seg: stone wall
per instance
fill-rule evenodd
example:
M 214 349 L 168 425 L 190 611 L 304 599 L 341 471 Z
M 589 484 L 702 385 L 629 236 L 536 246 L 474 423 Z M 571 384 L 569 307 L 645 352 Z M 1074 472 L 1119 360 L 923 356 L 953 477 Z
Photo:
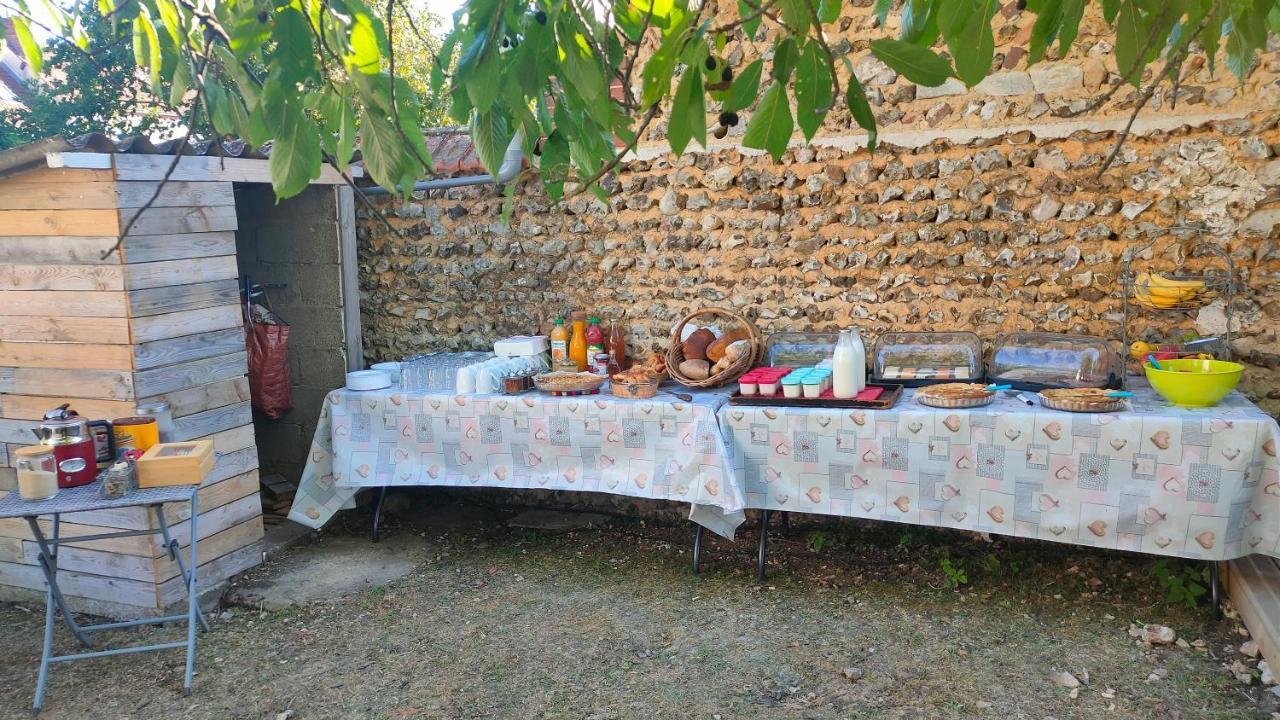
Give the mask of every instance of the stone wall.
M 454 190 L 409 203 L 384 202 L 391 229 L 363 209 L 359 226 L 363 324 L 367 359 L 398 357 L 413 351 L 484 347 L 496 337 L 530 331 L 549 319 L 581 307 L 624 322 L 634 353 L 664 346 L 672 324 L 692 308 L 728 306 L 755 320 L 763 331 L 833 330 L 851 323 L 874 335 L 887 330 L 969 329 L 992 341 L 1001 331 L 1038 329 L 1120 337 L 1121 295 L 1116 282 L 1123 258 L 1155 239 L 1157 245 L 1134 262 L 1141 268 L 1170 269 L 1183 259 L 1180 242 L 1195 234 L 1166 231 L 1175 226 L 1205 227 L 1202 239 L 1229 247 L 1244 286 L 1235 307 L 1239 327 L 1233 350 L 1250 366 L 1241 389 L 1280 415 L 1280 138 L 1277 52 L 1266 52 L 1243 85 L 1223 71 L 1210 78 L 1203 57 L 1192 57 L 1175 112 L 1169 93 L 1158 94 L 1110 170 L 1097 174 L 1132 103 L 1132 88 L 1122 88 L 1090 111 L 1074 116 L 1115 81 L 1113 57 L 1096 18 L 1089 16 L 1071 57 L 1027 70 L 1023 58 L 1031 17 L 1010 5 L 999 15 L 999 73 L 975 90 L 916 88 L 868 56 L 866 40 L 879 35 L 867 7 L 848 6 L 830 42 L 852 53 L 856 71 L 867 80 L 883 129 L 881 150 L 868 156 L 843 107 L 835 110 L 813 148 L 797 145 L 779 162 L 737 149 L 741 125 L 707 151 L 673 158 L 661 144 L 647 144 L 607 182 L 607 203 L 585 194 L 555 206 L 530 182 L 521 183 L 510 227 L 500 220 L 501 198 L 493 187 Z M 1220 302 L 1192 316 L 1146 315 L 1136 325 L 1138 337 L 1161 341 L 1193 328 L 1206 335 L 1222 332 L 1223 314 Z M 768 43 L 736 38 L 725 49 L 731 64 L 746 63 Z
M 341 290 L 340 249 L 334 187 L 315 185 L 293 198 L 277 203 L 269 185 L 242 185 L 237 187 L 237 208 L 240 224 L 236 240 L 241 275 L 259 284 L 284 286 L 266 290 L 273 308 L 292 326 L 289 339 L 293 410 L 275 421 L 255 412 L 255 429 L 263 474 L 279 474 L 294 482 L 300 477 L 323 402 L 330 389 L 345 385 L 346 353 Z

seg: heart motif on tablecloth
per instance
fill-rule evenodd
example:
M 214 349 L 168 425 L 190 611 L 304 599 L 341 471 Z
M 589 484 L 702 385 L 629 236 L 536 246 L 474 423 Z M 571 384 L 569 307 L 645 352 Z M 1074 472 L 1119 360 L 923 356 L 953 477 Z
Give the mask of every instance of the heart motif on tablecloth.
M 534 431 L 534 439 L 540 442 L 546 442 L 549 438 L 548 432 L 543 428 L 540 427 Z
M 1061 536 L 1066 530 L 1065 526 L 1057 525 L 1049 527 L 1049 531 L 1056 536 Z
M 1054 441 L 1060 440 L 1062 436 L 1062 426 L 1058 421 L 1054 421 L 1047 424 L 1042 428 L 1042 432 L 1049 438 Z
M 606 436 L 606 440 L 611 443 L 618 443 L 622 441 L 622 435 L 615 430 L 610 430 Z
M 465 408 L 468 402 L 466 397 L 460 396 L 454 396 L 453 399 L 454 403 L 460 408 Z
M 1229 447 L 1221 449 L 1222 455 L 1229 461 L 1233 461 L 1241 454 L 1241 450 L 1237 448 Z
M 479 438 L 479 432 L 473 425 L 467 428 L 464 434 L 467 439 L 471 439 L 473 440 Z
M 371 410 L 377 409 L 378 405 L 378 400 L 375 398 L 370 398 L 365 401 L 366 406 Z
M 313 450 L 311 453 L 311 458 L 313 462 L 318 463 L 324 459 L 325 455 L 324 451 L 320 450 Z
M 913 421 L 908 424 L 907 428 L 911 433 L 916 434 L 923 428 L 923 424 L 917 421 Z
M 1115 451 L 1119 451 L 1123 449 L 1128 443 L 1127 439 L 1121 438 L 1113 438 L 1108 442 Z
M 533 398 L 523 398 L 522 402 L 527 408 L 531 409 L 535 407 L 537 403 Z
M 863 412 L 852 412 L 849 416 L 854 423 L 859 426 L 864 426 L 866 421 L 866 414 Z
M 441 402 L 437 399 L 432 399 L 427 402 L 432 408 L 434 410 L 439 410 L 441 407 Z
M 1022 434 L 1020 430 L 1015 428 L 1007 428 L 1004 433 L 1004 434 L 1009 441 L 1015 441 Z
M 577 478 L 577 469 L 574 467 L 569 467 L 562 473 L 562 477 L 569 483 L 574 483 Z
M 371 471 L 370 466 L 366 464 L 362 464 L 355 468 L 355 472 L 362 478 L 368 478 Z
M 789 499 L 789 495 L 780 493 L 780 494 L 775 495 L 774 500 L 780 505 L 785 505 Z
M 1060 467 L 1056 470 L 1054 475 L 1056 479 L 1065 481 L 1069 480 L 1073 477 L 1073 473 L 1071 469 L 1065 465 Z
M 1048 512 L 1060 506 L 1060 502 L 1047 494 L 1041 494 L 1039 498 L 1039 508 L 1041 512 Z
M 1271 457 L 1276 457 L 1276 443 L 1274 438 L 1270 438 L 1263 443 L 1262 448 L 1265 454 Z
M 403 482 L 407 482 L 411 480 L 414 474 L 410 472 L 404 472 L 399 475 L 399 479 Z
M 740 422 L 745 416 L 743 412 L 739 411 L 734 411 L 730 413 L 730 417 L 736 422 Z
M 973 463 L 967 454 L 960 456 L 955 462 L 954 464 L 957 469 L 964 470 L 973 469 Z
M 1272 482 L 1264 487 L 1264 493 L 1271 495 L 1280 496 L 1280 482 Z
M 400 448 L 396 448 L 393 453 L 393 461 L 397 464 L 406 460 L 409 456 L 407 452 Z
M 719 483 L 717 479 L 711 478 L 704 484 L 704 488 L 708 494 L 714 497 L 717 497 L 719 493 Z
M 310 507 L 305 511 L 305 515 L 309 518 L 313 520 L 317 520 L 320 516 L 320 512 L 314 507 Z
M 1149 441 L 1156 447 L 1161 450 L 1168 450 L 1171 444 L 1171 436 L 1169 432 L 1164 430 L 1161 430 L 1150 436 Z
M 1247 527 L 1257 521 L 1262 519 L 1262 514 L 1251 508 L 1247 510 L 1242 522 L 1242 527 Z
M 1108 528 L 1108 524 L 1102 520 L 1095 520 L 1087 526 L 1088 530 L 1094 535 L 1100 538 L 1106 535 Z
M 911 499 L 907 496 L 903 495 L 896 498 L 893 504 L 898 510 L 904 514 L 910 512 Z
M 876 502 L 873 500 L 862 501 L 861 506 L 864 511 L 869 513 L 876 506 Z
M 428 475 L 433 479 L 438 479 L 440 475 L 440 468 L 437 464 L 432 464 L 426 471 Z
M 647 415 L 651 414 L 655 408 L 652 404 L 648 403 L 642 403 L 639 408 L 641 412 Z
M 1249 539 L 1248 543 L 1251 548 L 1256 548 L 1260 545 L 1262 541 L 1262 537 L 1258 536 L 1254 536 Z
M 570 413 L 577 414 L 579 407 L 579 405 L 575 403 L 569 403 L 564 406 Z
M 815 418 L 816 423 L 821 427 L 825 428 L 829 426 L 831 422 L 831 418 L 827 416 L 819 416 Z
M 1214 547 L 1216 540 L 1216 534 L 1211 530 L 1206 530 L 1197 534 L 1194 539 L 1203 548 L 1207 550 L 1211 549 Z
M 684 410 L 685 406 L 683 403 L 676 402 L 672 402 L 669 404 L 673 411 L 680 412 Z
M 498 481 L 503 482 L 507 479 L 507 470 L 505 466 L 499 466 L 493 470 L 493 475 Z
M 601 467 L 611 467 L 615 465 L 615 460 L 611 456 L 605 455 L 601 455 L 599 458 L 599 463 Z
M 608 404 L 605 400 L 597 399 L 594 402 L 595 406 L 600 410 L 604 410 L 608 408 Z
M 1166 519 L 1167 519 L 1167 514 L 1162 512 L 1156 508 L 1152 507 L 1147 507 L 1144 511 L 1144 518 L 1147 525 L 1153 525 Z
M 473 459 L 471 455 L 465 451 L 459 450 L 457 453 L 457 461 L 459 465 L 468 465 L 471 461 Z
M 787 456 L 791 454 L 791 447 L 785 442 L 781 442 L 775 446 L 774 450 L 776 455 L 783 456 Z
M 1185 487 L 1182 481 L 1175 477 L 1170 477 L 1163 482 L 1163 487 L 1167 492 L 1176 493 L 1180 493 Z
M 1172 542 L 1171 538 L 1163 537 L 1157 537 L 1155 540 L 1155 544 L 1159 547 L 1163 549 L 1168 547 Z
M 866 450 L 861 457 L 862 461 L 868 463 L 878 463 L 881 459 L 880 453 L 874 449 Z
M 543 459 L 540 456 L 533 452 L 527 452 L 525 458 L 527 466 L 533 467 L 539 465 Z
M 337 405 L 342 401 L 339 395 L 336 391 L 330 393 L 327 397 L 327 399 L 331 405 Z
M 398 394 L 391 394 L 388 398 L 393 405 L 400 406 L 402 403 L 402 397 Z
M 952 485 L 948 484 L 944 484 L 942 491 L 942 496 L 944 500 L 950 500 L 961 495 L 961 490 Z
M 765 480 L 768 484 L 781 478 L 781 472 L 771 466 L 766 466 L 765 471 Z
M 334 426 L 333 432 L 334 436 L 339 437 L 347 437 L 349 434 L 349 430 L 345 424 Z
M 1001 524 L 1005 521 L 1005 512 L 1002 506 L 997 505 L 991 507 L 987 512 L 988 516 L 994 521 Z
M 610 489 L 614 489 L 618 486 L 619 482 L 616 478 L 611 478 L 605 483 Z
M 822 498 L 822 492 L 820 488 L 815 486 L 810 488 L 806 493 L 806 495 L 811 502 L 815 504 L 820 503 Z
M 326 485 L 341 484 L 346 475 L 336 472 L 326 477 L 330 480 L 327 484 L 324 477 L 321 478 L 321 483 Z
M 777 411 L 770 409 L 766 409 L 762 411 L 763 415 L 770 420 L 775 420 L 778 416 Z
M 685 447 L 693 447 L 693 433 L 689 432 L 682 435 L 680 438 L 681 445 Z
M 852 474 L 848 480 L 848 487 L 852 489 L 860 489 L 868 485 L 868 480 L 857 474 Z
M 546 485 L 550 480 L 550 476 L 546 474 L 539 474 L 536 478 L 537 482 L 542 485 Z
M 509 402 L 505 400 L 498 400 L 495 404 L 499 411 L 505 411 L 509 406 Z
M 955 511 L 951 513 L 952 518 L 957 522 L 962 522 L 967 516 L 967 512 L 963 511 Z
M 633 483 L 639 488 L 643 489 L 646 487 L 648 479 L 646 474 L 640 473 L 632 478 Z
M 413 429 L 407 425 L 402 427 L 400 433 L 403 438 L 409 438 L 413 436 Z
M 961 424 L 961 418 L 955 414 L 949 414 L 942 421 L 943 425 L 950 431 L 954 433 L 959 431 Z
M 1119 419 L 1117 415 L 1106 414 L 1108 415 L 1101 415 L 1097 417 L 1097 423 L 1103 426 L 1111 424 Z

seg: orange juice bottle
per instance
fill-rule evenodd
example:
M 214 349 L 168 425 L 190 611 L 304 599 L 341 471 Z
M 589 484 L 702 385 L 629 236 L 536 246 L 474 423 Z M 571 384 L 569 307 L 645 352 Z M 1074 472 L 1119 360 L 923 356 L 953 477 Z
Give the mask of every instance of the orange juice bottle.
M 588 366 L 586 328 L 586 317 L 584 312 L 575 312 L 571 314 L 572 324 L 572 335 L 569 341 L 568 350 L 568 356 L 577 366 L 579 371 L 586 371 Z
M 569 355 L 569 332 L 565 326 L 565 322 L 563 318 L 557 318 L 555 321 L 555 326 L 549 337 L 552 366 L 554 368 L 561 362 L 567 360 Z

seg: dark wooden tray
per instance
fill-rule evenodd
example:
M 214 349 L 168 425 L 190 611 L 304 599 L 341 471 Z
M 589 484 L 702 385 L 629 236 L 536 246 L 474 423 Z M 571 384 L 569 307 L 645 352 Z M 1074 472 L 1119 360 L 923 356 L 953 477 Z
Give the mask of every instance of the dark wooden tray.
M 869 387 L 884 387 L 884 393 L 874 401 L 860 401 L 849 399 L 837 399 L 828 394 L 818 398 L 786 398 L 780 392 L 772 396 L 755 395 L 751 396 L 742 396 L 739 390 L 729 397 L 729 405 L 748 406 L 828 408 L 889 409 L 896 403 L 903 393 L 903 384 L 868 383 Z

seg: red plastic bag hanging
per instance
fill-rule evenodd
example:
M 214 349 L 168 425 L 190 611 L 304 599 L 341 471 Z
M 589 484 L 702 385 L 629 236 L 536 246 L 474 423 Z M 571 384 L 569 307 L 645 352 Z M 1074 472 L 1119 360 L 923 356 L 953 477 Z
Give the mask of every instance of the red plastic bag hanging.
M 256 295 L 251 292 L 246 311 L 246 346 L 248 354 L 248 373 L 253 407 L 271 419 L 278 419 L 292 409 L 291 390 L 291 374 L 288 353 L 288 338 L 291 327 L 266 305 L 255 298 L 266 296 L 261 291 Z

